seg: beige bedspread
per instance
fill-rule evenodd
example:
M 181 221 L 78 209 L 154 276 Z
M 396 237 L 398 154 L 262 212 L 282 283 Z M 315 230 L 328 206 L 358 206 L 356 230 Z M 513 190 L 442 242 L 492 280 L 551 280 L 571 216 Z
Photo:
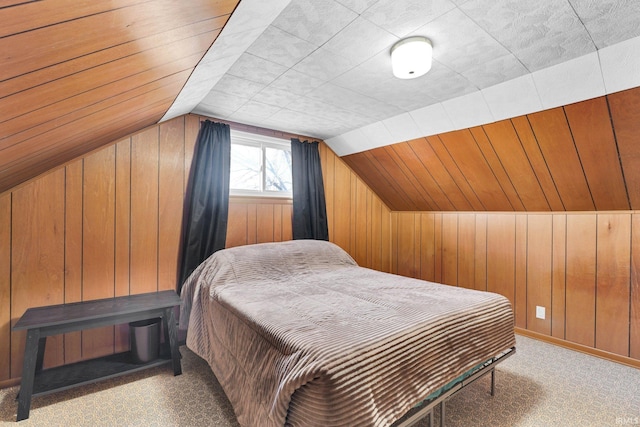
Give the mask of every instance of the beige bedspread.
M 324 241 L 303 240 L 238 247 L 217 252 L 198 268 L 186 282 L 182 292 L 184 303 L 181 315 L 181 327 L 188 325 L 187 346 L 208 362 L 232 404 L 241 426 L 379 426 L 391 424 L 423 398 L 476 365 L 515 345 L 512 310 L 509 301 L 500 295 L 454 287 L 392 275 L 358 267 L 351 257 L 336 245 Z

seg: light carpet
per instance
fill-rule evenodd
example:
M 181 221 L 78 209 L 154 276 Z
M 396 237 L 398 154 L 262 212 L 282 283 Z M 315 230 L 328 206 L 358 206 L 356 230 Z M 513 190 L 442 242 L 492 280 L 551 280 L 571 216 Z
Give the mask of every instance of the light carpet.
M 640 426 L 640 370 L 517 335 L 517 353 L 498 366 L 496 377 L 496 394 L 492 398 L 489 393 L 490 381 L 489 376 L 482 378 L 453 396 L 446 404 L 446 427 L 492 426 L 571 427 Z M 15 398 L 19 387 L 0 390 L 0 424 L 26 426 L 212 426 L 228 427 L 238 426 L 232 408 L 207 364 L 185 347 L 181 347 L 183 374 L 175 378 L 169 365 L 33 399 L 29 419 L 15 424 L 17 405 Z M 427 427 L 428 423 L 424 419 L 418 426 Z M 434 425 L 439 425 L 437 410 Z

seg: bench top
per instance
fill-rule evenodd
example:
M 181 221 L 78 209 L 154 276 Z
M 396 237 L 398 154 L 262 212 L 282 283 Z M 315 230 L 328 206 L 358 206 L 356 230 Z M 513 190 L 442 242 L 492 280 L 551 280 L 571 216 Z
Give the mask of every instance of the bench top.
M 151 310 L 162 309 L 180 305 L 182 301 L 174 291 L 161 291 L 156 292 L 118 297 L 33 308 L 29 308 L 12 328 L 14 330 L 20 330 L 47 327 L 110 317 L 116 317 Z

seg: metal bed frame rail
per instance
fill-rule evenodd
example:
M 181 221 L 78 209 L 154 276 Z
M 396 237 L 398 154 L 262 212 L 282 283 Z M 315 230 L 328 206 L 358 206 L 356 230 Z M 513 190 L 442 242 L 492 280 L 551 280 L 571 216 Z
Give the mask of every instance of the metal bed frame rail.
M 495 393 L 495 368 L 498 364 L 514 354 L 516 349 L 512 347 L 482 364 L 480 368 L 467 377 L 453 385 L 451 388 L 430 400 L 424 401 L 397 422 L 392 425 L 395 427 L 410 427 L 427 416 L 429 420 L 429 426 L 433 426 L 433 411 L 435 407 L 440 406 L 440 427 L 445 427 L 445 404 L 448 399 L 467 386 L 482 377 L 490 373 L 491 375 L 491 388 L 490 393 L 493 397 Z

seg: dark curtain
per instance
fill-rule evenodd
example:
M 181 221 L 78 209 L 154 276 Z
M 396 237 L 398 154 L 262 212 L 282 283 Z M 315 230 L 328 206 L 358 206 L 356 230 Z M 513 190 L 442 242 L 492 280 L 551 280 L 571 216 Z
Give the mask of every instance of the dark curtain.
M 180 265 L 178 281 L 178 292 L 180 292 L 183 283 L 198 265 L 216 251 L 224 248 L 226 240 L 229 200 L 230 158 L 230 130 L 229 125 L 207 121 L 202 122 L 197 139 L 185 199 L 185 207 L 183 220 Z
M 325 198 L 322 173 L 318 146 L 318 142 L 302 142 L 294 137 L 291 141 L 292 165 L 293 221 L 292 226 L 294 239 L 306 239 L 329 240 Z

